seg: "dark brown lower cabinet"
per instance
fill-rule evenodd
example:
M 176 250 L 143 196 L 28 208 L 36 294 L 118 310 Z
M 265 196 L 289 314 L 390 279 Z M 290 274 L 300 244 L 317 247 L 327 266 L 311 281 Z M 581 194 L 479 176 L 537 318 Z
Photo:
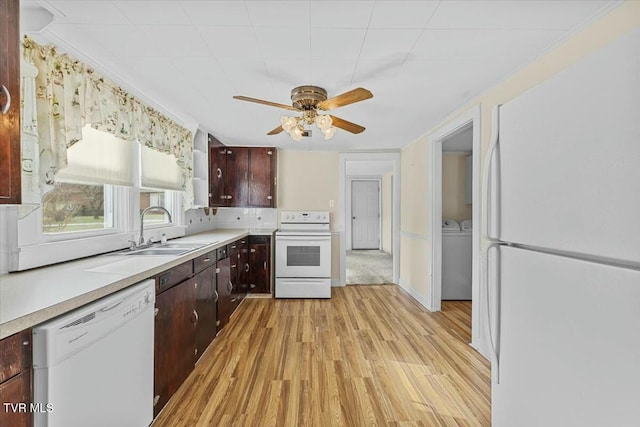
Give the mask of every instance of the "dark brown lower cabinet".
M 32 382 L 31 378 L 32 356 L 31 329 L 27 329 L 0 340 L 0 427 L 31 427 L 33 418 L 30 406 L 32 402 Z
M 249 292 L 254 293 L 271 293 L 271 236 L 249 236 L 249 258 L 248 262 L 250 267 L 249 272 Z
M 195 276 L 157 295 L 156 300 L 155 335 L 155 352 L 154 361 L 155 365 L 154 394 L 154 416 L 157 415 L 193 369 L 195 362 L 196 347 L 195 338 L 195 330 L 197 322 Z
M 231 294 L 233 290 L 233 285 L 231 281 L 231 266 L 230 257 L 225 257 L 227 258 L 218 259 L 216 272 L 217 272 L 216 282 L 217 284 L 217 289 L 219 297 L 218 302 L 218 312 L 219 328 L 223 328 L 229 321 L 234 308 L 235 308 L 231 300 Z
M 248 243 L 248 238 L 244 238 L 239 241 L 239 251 L 237 256 L 238 260 L 238 275 L 237 280 L 238 296 L 241 302 L 246 295 L 248 291 L 249 287 L 249 275 L 248 250 L 249 252 Z
M 32 400 L 31 383 L 31 371 L 27 370 L 5 382 L 0 385 L 0 404 L 3 406 L 0 409 L 0 427 L 32 427 L 32 413 L 30 409 L 30 404 Z
M 198 318 L 195 334 L 196 350 L 196 360 L 199 359 L 206 349 L 216 336 L 217 328 L 217 300 L 218 300 L 216 288 L 215 266 L 207 268 L 194 276 L 196 287 L 196 310 Z

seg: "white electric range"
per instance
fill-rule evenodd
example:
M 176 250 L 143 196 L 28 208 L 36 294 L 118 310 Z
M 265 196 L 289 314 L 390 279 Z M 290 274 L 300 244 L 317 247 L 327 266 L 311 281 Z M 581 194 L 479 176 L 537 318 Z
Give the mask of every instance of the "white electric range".
M 275 298 L 331 298 L 331 247 L 330 216 L 328 211 L 281 211 L 280 216 L 281 223 L 280 230 L 276 232 L 276 246 L 275 259 L 276 273 Z

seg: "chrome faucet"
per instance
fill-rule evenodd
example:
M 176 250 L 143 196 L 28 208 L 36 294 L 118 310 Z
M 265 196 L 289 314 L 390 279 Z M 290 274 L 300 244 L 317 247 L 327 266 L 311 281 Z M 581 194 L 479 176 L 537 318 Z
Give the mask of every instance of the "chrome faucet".
M 144 234 L 143 236 L 144 230 L 144 217 L 147 212 L 153 210 L 160 210 L 164 211 L 167 215 L 169 219 L 169 222 L 172 222 L 172 218 L 170 213 L 168 210 L 161 206 L 151 206 L 146 208 L 141 212 L 140 219 L 140 236 L 139 243 L 138 247 L 144 245 Z

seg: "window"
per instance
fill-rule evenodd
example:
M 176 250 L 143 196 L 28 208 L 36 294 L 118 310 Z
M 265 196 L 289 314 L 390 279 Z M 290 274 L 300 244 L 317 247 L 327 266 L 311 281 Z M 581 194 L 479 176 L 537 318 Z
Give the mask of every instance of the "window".
M 172 216 L 173 222 L 175 222 L 174 215 L 175 214 L 174 203 L 175 195 L 173 191 L 169 191 L 152 189 L 147 189 L 141 188 L 140 191 L 140 214 L 147 208 L 153 206 L 161 206 L 168 210 Z M 152 210 L 145 214 L 144 221 L 144 226 L 145 228 L 170 224 L 168 216 L 162 210 Z
M 55 184 L 55 188 L 44 196 L 42 204 L 42 232 L 46 234 L 80 232 L 113 228 L 113 196 L 112 187 L 107 185 L 89 185 L 59 182 Z

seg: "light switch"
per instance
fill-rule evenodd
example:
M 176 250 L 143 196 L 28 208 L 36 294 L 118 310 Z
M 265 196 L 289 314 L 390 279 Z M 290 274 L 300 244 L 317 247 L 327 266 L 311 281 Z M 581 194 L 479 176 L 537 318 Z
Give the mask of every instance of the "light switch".
M 335 204 L 334 200 L 330 200 L 329 203 L 329 207 L 332 208 L 333 208 Z

